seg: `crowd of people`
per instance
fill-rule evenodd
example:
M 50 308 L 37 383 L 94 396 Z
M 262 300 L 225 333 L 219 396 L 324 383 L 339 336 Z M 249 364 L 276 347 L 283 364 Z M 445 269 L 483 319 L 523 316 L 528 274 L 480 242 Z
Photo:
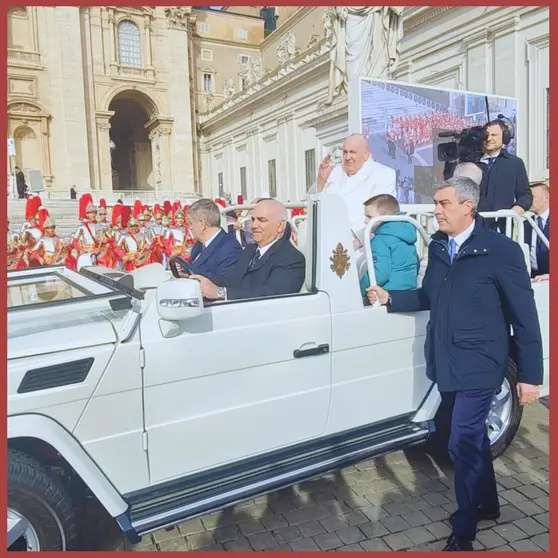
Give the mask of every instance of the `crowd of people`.
M 387 138 L 402 145 L 406 145 L 412 143 L 416 146 L 421 146 L 432 142 L 433 130 L 437 129 L 448 130 L 460 130 L 470 127 L 472 124 L 470 117 L 466 116 L 462 116 L 448 111 L 434 111 L 418 114 L 399 116 L 392 116 L 391 121 L 391 125 L 386 134 Z
M 79 201 L 79 224 L 74 233 L 63 239 L 57 234 L 55 222 L 36 193 L 27 196 L 24 223 L 19 231 L 11 231 L 8 218 L 8 270 L 15 270 L 47 265 L 65 265 L 74 270 L 84 265 L 95 265 L 125 271 L 130 271 L 152 263 L 160 263 L 167 267 L 170 257 L 179 256 L 187 260 L 207 260 L 206 253 L 202 259 L 201 254 L 221 229 L 221 207 L 227 207 L 226 201 L 220 198 L 216 200 L 202 199 L 184 207 L 179 201 L 156 204 L 151 207 L 138 200 L 131 206 L 117 203 L 110 209 L 102 198 L 98 207 L 94 205 L 91 194 L 84 194 Z M 255 243 L 251 220 L 247 212 L 240 214 L 234 210 L 226 213 L 227 223 L 227 235 L 232 243 L 224 243 L 230 253 L 225 255 L 225 260 L 229 259 L 241 248 Z M 303 211 L 296 209 L 291 212 L 295 216 Z M 220 246 L 220 241 L 213 244 L 214 248 Z M 217 271 L 224 271 L 218 265 Z M 292 229 L 289 234 L 294 236 Z

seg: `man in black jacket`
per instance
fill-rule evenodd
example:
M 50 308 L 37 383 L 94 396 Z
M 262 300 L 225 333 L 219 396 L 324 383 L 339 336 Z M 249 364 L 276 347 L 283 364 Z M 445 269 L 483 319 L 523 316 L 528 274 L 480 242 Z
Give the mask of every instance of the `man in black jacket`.
M 287 210 L 281 202 L 271 199 L 261 199 L 252 212 L 252 231 L 255 244 L 248 245 L 234 265 L 223 276 L 195 275 L 191 277 L 200 281 L 203 298 L 211 300 L 227 300 L 248 299 L 298 293 L 303 285 L 305 276 L 305 258 L 290 241 L 290 228 L 287 222 Z
M 479 212 L 513 209 L 521 216 L 530 209 L 532 202 L 532 196 L 525 166 L 522 160 L 518 157 L 509 153 L 503 148 L 506 140 L 510 141 L 508 129 L 502 121 L 496 120 L 485 125 L 486 137 L 484 144 L 485 153 L 481 160 L 483 164 L 483 179 L 480 189 L 480 198 L 478 208 Z M 493 220 L 489 220 L 490 228 L 498 228 L 503 232 L 505 228 L 505 220 L 498 220 L 497 226 Z
M 541 240 L 527 221 L 524 224 L 524 237 L 525 243 L 529 245 L 530 249 L 531 267 L 531 277 L 534 278 L 549 275 L 550 262 L 549 261 L 549 249 Z M 549 198 L 549 186 L 544 183 L 537 183 L 531 186 L 531 190 L 533 195 L 533 202 L 531 210 L 534 214 L 535 221 L 548 240 L 550 239 Z
M 427 378 L 437 383 L 443 403 L 452 409 L 451 430 L 449 452 L 454 464 L 454 482 L 458 508 L 452 517 L 453 530 L 444 551 L 473 550 L 478 519 L 497 519 L 500 514 L 498 497 L 489 440 L 485 423 L 495 394 L 503 383 L 513 343 L 518 379 L 517 390 L 521 405 L 537 400 L 543 377 L 542 339 L 531 282 L 520 246 L 504 235 L 489 229 L 481 218 L 475 216 L 479 198 L 479 188 L 470 178 L 458 177 L 450 180 L 435 191 L 435 214 L 439 227 L 429 246 L 428 264 L 421 289 L 387 292 L 379 286 L 369 286 L 368 297 L 373 304 L 377 299 L 391 312 L 431 311 L 425 344 Z M 513 327 L 513 341 L 509 336 Z

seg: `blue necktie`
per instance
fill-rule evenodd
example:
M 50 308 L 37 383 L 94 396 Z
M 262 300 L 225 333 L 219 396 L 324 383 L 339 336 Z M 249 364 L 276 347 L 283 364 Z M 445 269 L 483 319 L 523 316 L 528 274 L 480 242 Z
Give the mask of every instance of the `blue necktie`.
M 539 216 L 537 219 L 537 224 L 540 229 L 544 234 L 544 225 L 543 218 Z M 537 253 L 541 250 L 542 244 L 540 237 L 536 235 L 536 253 Z M 533 232 L 533 234 L 536 234 L 536 233 Z
M 496 158 L 494 157 L 490 158 L 486 161 L 486 163 L 487 165 L 489 170 L 490 170 L 494 163 Z
M 457 244 L 455 240 L 456 239 L 451 238 L 449 241 L 449 255 L 451 263 L 453 263 L 457 254 Z

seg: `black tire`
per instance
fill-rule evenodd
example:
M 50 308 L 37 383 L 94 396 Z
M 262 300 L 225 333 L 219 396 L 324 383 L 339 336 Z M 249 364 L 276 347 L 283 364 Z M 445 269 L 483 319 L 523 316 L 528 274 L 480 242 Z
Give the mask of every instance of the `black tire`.
M 513 360 L 509 359 L 505 377 L 510 387 L 510 391 L 512 406 L 510 420 L 504 432 L 491 447 L 493 459 L 497 458 L 503 454 L 512 442 L 518 430 L 523 414 L 523 408 L 519 403 L 519 399 L 517 393 L 517 369 Z M 448 452 L 448 446 L 451 429 L 451 408 L 447 408 L 441 405 L 435 417 L 435 423 L 436 429 L 434 433 L 430 438 L 426 446 L 428 453 L 437 458 L 443 461 L 451 462 Z
M 70 498 L 63 486 L 34 459 L 16 450 L 8 450 L 8 508 L 15 511 L 26 519 L 35 531 L 41 551 L 70 551 L 76 548 L 78 537 L 77 525 Z
M 517 432 L 521 422 L 523 414 L 523 407 L 519 403 L 519 398 L 517 392 L 517 368 L 514 362 L 510 358 L 508 365 L 505 378 L 509 384 L 512 406 L 510 420 L 509 424 L 499 439 L 491 445 L 493 459 L 500 457 L 507 449 L 513 440 Z

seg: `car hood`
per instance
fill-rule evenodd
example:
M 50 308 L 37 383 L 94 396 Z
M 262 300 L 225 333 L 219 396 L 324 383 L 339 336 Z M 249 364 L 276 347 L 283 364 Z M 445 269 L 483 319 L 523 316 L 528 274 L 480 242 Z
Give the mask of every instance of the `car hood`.
M 73 349 L 115 343 L 119 340 L 113 324 L 104 314 L 88 314 L 80 316 L 62 316 L 58 318 L 49 315 L 45 311 L 45 317 L 36 319 L 29 323 L 23 322 L 11 324 L 8 330 L 8 360 L 51 353 Z

